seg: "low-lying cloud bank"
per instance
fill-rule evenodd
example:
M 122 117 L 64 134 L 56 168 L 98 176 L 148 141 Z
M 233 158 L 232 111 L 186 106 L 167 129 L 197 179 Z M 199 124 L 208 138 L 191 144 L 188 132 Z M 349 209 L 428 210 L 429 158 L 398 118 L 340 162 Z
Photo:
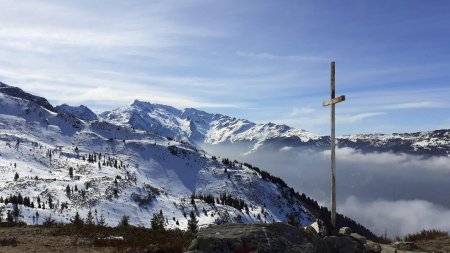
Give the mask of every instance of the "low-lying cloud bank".
M 386 228 L 388 237 L 393 238 L 398 235 L 405 235 L 409 233 L 413 233 L 425 229 L 437 229 L 450 232 L 450 210 L 425 200 L 402 200 L 390 201 L 381 199 L 369 202 L 362 201 L 354 196 L 349 196 L 343 204 L 338 205 L 338 212 L 343 213 L 367 227 L 379 235 L 384 234 Z
M 450 207 L 450 157 L 425 157 L 414 155 L 390 153 L 363 153 L 350 148 L 337 149 L 337 199 L 339 207 L 338 211 L 373 229 L 379 235 L 383 234 L 386 226 L 389 236 L 401 235 L 418 231 L 424 228 L 435 228 L 450 231 L 449 225 L 450 221 L 449 213 Z M 240 155 L 245 148 L 234 145 L 230 148 L 220 149 L 217 145 L 213 153 L 226 157 L 248 162 L 281 178 L 298 191 L 303 192 L 317 200 L 322 205 L 329 206 L 330 200 L 330 154 L 328 150 L 323 152 L 286 147 L 276 152 L 266 152 L 260 151 L 247 155 Z M 209 146 L 206 150 L 211 150 Z

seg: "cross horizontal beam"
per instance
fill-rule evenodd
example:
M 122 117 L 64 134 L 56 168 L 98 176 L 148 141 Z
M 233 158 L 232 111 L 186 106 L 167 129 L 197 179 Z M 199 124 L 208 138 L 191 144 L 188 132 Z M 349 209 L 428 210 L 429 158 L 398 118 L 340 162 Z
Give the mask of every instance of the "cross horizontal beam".
M 341 102 L 345 101 L 345 95 L 342 95 L 336 98 L 334 98 L 329 101 L 327 101 L 323 102 L 323 107 L 335 104 Z

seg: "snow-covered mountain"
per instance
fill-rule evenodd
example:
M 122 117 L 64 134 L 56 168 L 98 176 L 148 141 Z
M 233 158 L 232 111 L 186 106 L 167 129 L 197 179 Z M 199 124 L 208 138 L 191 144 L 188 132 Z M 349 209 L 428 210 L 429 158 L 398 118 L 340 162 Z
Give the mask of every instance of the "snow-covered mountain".
M 290 214 L 305 225 L 312 223 L 320 214 L 317 204 L 303 195 L 296 193 L 281 180 L 248 164 L 214 157 L 187 142 L 179 142 L 153 132 L 115 123 L 112 113 L 102 115 L 109 120 L 85 121 L 70 113 L 78 110 L 53 111 L 23 93 L 11 95 L 0 93 L 0 200 L 0 209 L 13 210 L 13 200 L 29 198 L 32 205 L 19 205 L 21 215 L 17 218 L 28 223 L 42 223 L 44 219 L 50 216 L 58 222 L 68 222 L 77 210 L 84 218 L 89 209 L 95 210 L 96 219 L 104 216 L 109 225 L 116 225 L 123 215 L 130 215 L 130 223 L 149 227 L 152 214 L 163 210 L 167 227 L 185 229 L 190 210 L 196 211 L 201 226 L 229 221 L 247 223 L 282 221 Z M 168 126 L 175 132 L 183 127 L 188 120 L 182 118 L 183 112 L 168 107 L 152 105 L 136 101 L 132 106 L 135 110 L 122 114 L 122 118 L 116 118 L 117 122 L 127 119 L 139 126 L 139 110 L 155 113 L 170 112 L 155 123 L 161 130 Z M 188 131 L 179 131 L 180 137 L 189 137 L 182 134 Z M 199 123 L 199 133 L 204 130 Z M 185 121 L 179 121 L 175 114 Z M 7 213 L 2 211 L 3 219 Z
M 97 120 L 99 119 L 97 115 L 91 110 L 87 107 L 83 105 L 77 106 L 70 106 L 66 104 L 62 104 L 55 107 L 55 111 L 59 113 L 63 113 L 67 114 L 72 115 L 82 120 L 88 121 L 92 121 Z
M 238 119 L 219 114 L 213 114 L 191 108 L 180 110 L 166 105 L 154 104 L 135 100 L 133 104 L 100 114 L 102 118 L 112 123 L 130 127 L 136 129 L 157 133 L 157 134 L 178 140 L 188 141 L 194 144 L 212 144 L 245 143 L 250 144 L 248 152 L 254 150 L 266 143 L 279 141 L 294 142 L 303 145 L 318 145 L 329 139 L 319 135 L 313 134 L 304 130 L 298 130 L 285 125 L 278 125 L 273 123 L 261 124 L 257 124 L 244 119 Z
M 431 156 L 450 156 L 450 129 L 442 129 L 440 130 L 429 131 L 410 133 L 378 134 L 364 134 L 344 136 L 338 138 L 338 146 L 343 147 L 348 147 L 363 151 L 364 152 L 387 152 L 404 153 Z
M 0 93 L 2 93 L 15 97 L 20 97 L 29 101 L 35 102 L 37 104 L 47 109 L 47 110 L 54 111 L 54 109 L 52 105 L 47 101 L 47 99 L 28 93 L 17 87 L 10 86 L 1 82 L 0 83 Z
M 238 149 L 241 154 L 246 154 L 261 151 L 276 151 L 294 148 L 304 148 L 318 150 L 329 149 L 330 136 L 323 136 L 305 131 L 292 128 L 288 126 L 271 123 L 263 124 L 257 124 L 244 119 L 238 119 L 219 114 L 213 114 L 190 108 L 180 110 L 169 106 L 149 103 L 136 100 L 130 105 L 102 113 L 100 117 L 112 123 L 137 129 L 156 133 L 177 140 L 183 140 L 202 147 L 225 146 L 232 144 L 234 149 Z M 450 130 L 438 130 L 434 131 L 400 134 L 363 134 L 337 137 L 337 147 L 348 147 L 365 152 L 393 152 L 435 156 L 450 155 Z

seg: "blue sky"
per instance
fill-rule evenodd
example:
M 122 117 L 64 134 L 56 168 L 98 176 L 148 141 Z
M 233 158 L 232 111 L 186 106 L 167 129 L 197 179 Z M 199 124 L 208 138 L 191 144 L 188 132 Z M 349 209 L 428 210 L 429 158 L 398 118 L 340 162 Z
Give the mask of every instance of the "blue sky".
M 205 1 L 201 0 L 169 1 L 0 1 L 2 9 L 0 32 L 0 81 L 17 86 L 47 98 L 54 104 L 67 103 L 73 105 L 84 104 L 98 111 L 108 110 L 131 103 L 135 99 L 171 105 L 179 108 L 192 107 L 259 122 L 276 122 L 326 135 L 329 130 L 329 108 L 322 108 L 321 103 L 329 98 L 329 61 L 336 60 L 336 79 L 337 95 L 345 94 L 348 100 L 337 106 L 337 134 L 404 132 L 450 128 L 450 1 L 379 0 L 323 1 Z

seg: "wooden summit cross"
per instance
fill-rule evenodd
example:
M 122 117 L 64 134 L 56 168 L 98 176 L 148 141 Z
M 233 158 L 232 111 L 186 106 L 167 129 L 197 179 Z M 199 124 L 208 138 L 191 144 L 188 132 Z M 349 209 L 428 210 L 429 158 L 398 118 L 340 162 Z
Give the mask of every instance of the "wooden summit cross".
M 334 60 L 331 64 L 331 100 L 323 102 L 323 107 L 331 105 L 331 137 L 330 141 L 331 147 L 331 222 L 332 230 L 336 229 L 336 193 L 335 170 L 335 104 L 345 101 L 345 96 L 343 95 L 336 98 L 335 95 L 335 63 Z

